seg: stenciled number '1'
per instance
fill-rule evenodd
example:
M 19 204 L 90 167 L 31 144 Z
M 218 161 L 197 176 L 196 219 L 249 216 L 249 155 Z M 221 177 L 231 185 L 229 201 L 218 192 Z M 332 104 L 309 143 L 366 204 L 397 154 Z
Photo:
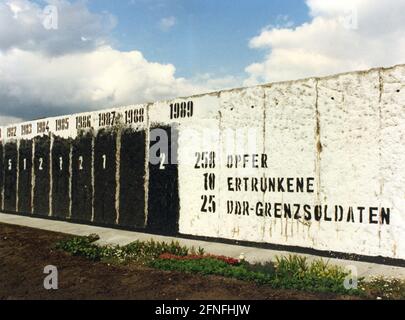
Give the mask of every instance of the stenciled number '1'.
M 106 165 L 107 159 L 106 155 L 104 155 L 102 156 L 103 162 L 103 169 L 105 170 L 106 169 Z

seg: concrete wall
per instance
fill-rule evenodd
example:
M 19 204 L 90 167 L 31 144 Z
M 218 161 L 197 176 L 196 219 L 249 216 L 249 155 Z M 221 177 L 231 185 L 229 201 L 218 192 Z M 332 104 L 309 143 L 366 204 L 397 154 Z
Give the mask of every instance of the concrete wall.
M 173 100 L 42 120 L 1 128 L 0 198 L 2 210 L 83 222 L 146 229 L 160 233 L 173 233 L 307 248 L 376 257 L 377 256 L 405 260 L 405 65 L 387 69 L 377 69 L 361 72 L 239 89 Z

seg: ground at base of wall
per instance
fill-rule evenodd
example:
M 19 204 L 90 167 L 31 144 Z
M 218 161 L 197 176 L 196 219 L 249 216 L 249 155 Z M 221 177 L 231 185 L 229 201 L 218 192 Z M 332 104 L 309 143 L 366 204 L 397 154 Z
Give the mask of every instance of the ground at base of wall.
M 137 266 L 114 266 L 103 263 L 89 261 L 80 257 L 74 257 L 53 249 L 56 242 L 71 236 L 62 234 L 16 226 L 0 224 L 0 290 L 0 299 L 122 299 L 172 300 L 176 299 L 185 300 L 191 299 L 226 300 L 238 299 L 244 300 L 309 299 L 357 299 L 353 297 L 343 297 L 330 294 L 316 294 L 286 290 L 275 290 L 266 286 L 258 286 L 254 284 L 218 277 L 193 275 L 176 272 L 164 272 Z M 46 265 L 53 265 L 58 267 L 59 277 L 59 289 L 51 292 L 44 289 L 43 282 L 46 276 L 43 272 Z

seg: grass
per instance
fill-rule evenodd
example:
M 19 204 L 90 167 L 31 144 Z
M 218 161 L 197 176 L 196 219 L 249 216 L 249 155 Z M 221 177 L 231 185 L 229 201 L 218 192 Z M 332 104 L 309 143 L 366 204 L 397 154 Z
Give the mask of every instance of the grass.
M 276 289 L 290 289 L 314 292 L 331 293 L 345 295 L 354 295 L 371 299 L 405 299 L 405 281 L 396 279 L 374 278 L 367 282 L 362 279 L 358 279 L 358 287 L 353 289 L 346 289 L 343 282 L 351 275 L 341 267 L 332 265 L 322 259 L 309 262 L 305 257 L 294 255 L 286 257 L 279 257 L 274 261 L 263 263 L 251 263 L 222 256 L 207 255 L 202 248 L 189 248 L 182 246 L 177 242 L 168 243 L 151 241 L 143 242 L 139 241 L 123 246 L 100 246 L 94 243 L 100 238 L 96 235 L 91 235 L 87 237 L 74 237 L 57 243 L 56 248 L 77 256 L 82 256 L 94 261 L 100 261 L 112 263 L 134 263 L 146 265 L 153 268 L 168 271 L 175 271 L 205 275 L 216 275 L 246 281 L 254 282 L 260 285 L 268 285 Z
M 339 267 L 334 266 L 330 266 L 322 260 L 318 260 L 310 263 L 303 257 L 292 255 L 293 256 L 278 258 L 275 263 L 270 262 L 265 264 L 251 264 L 247 262 L 241 262 L 237 265 L 230 265 L 225 262 L 210 258 L 202 258 L 198 260 L 187 260 L 157 259 L 152 261 L 150 265 L 155 268 L 170 271 L 177 271 L 207 275 L 216 275 L 228 277 L 246 281 L 253 281 L 260 285 L 269 285 L 274 288 L 304 290 L 303 291 L 343 294 L 359 295 L 363 292 L 357 289 L 347 290 L 344 286 L 344 280 L 349 274 Z
M 136 241 L 125 246 L 101 246 L 94 244 L 100 238 L 96 235 L 91 235 L 86 237 L 75 237 L 61 241 L 56 244 L 56 248 L 64 251 L 76 256 L 82 256 L 94 261 L 108 261 L 118 263 L 138 262 L 139 263 L 146 264 L 151 261 L 158 258 L 161 254 L 168 253 L 177 256 L 186 256 L 198 252 L 203 255 L 204 251 L 200 248 L 197 250 L 193 248 L 189 248 L 182 246 L 177 242 L 166 243 L 164 242 L 156 242 L 152 240 L 147 242 Z

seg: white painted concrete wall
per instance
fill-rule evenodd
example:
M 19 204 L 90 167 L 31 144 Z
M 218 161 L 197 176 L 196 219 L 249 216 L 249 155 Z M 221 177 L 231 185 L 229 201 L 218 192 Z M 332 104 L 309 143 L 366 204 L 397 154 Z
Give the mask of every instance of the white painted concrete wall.
M 127 109 L 141 108 L 145 109 L 145 121 L 136 127 L 146 130 L 156 126 L 175 126 L 179 131 L 178 157 L 179 161 L 180 233 L 185 234 L 301 247 L 371 256 L 405 259 L 405 65 L 387 69 L 376 69 L 365 72 L 357 72 L 322 78 L 272 84 L 250 88 L 238 89 L 151 104 L 114 109 L 123 118 Z M 260 179 L 283 179 L 283 186 L 288 190 L 287 179 L 294 184 L 297 179 L 305 182 L 305 192 L 255 191 L 254 185 L 260 187 Z M 21 125 L 16 125 L 16 137 L 7 137 L 7 130 L 13 126 L 1 128 L 1 138 L 5 143 L 10 139 L 31 138 L 37 135 L 35 120 L 32 134 L 21 136 Z M 170 105 L 193 102 L 193 111 L 190 115 L 187 110 L 174 117 Z M 244 159 L 246 154 L 247 167 L 227 168 L 228 157 Z M 55 133 L 65 137 L 76 137 L 77 129 L 72 124 L 68 130 Z M 209 157 L 211 152 L 215 152 L 215 165 L 203 160 L 197 163 L 198 157 Z M 98 112 L 92 112 L 92 128 L 99 129 Z M 55 120 L 65 117 L 49 118 L 49 131 L 55 132 Z M 215 185 L 205 186 L 205 175 L 215 178 Z M 69 122 L 74 124 L 78 115 L 70 115 Z M 239 205 L 247 212 L 234 212 Z M 291 217 L 285 214 L 285 208 L 291 208 Z M 236 190 L 238 182 L 242 182 L 240 191 Z M 322 212 L 318 220 L 314 214 Z M 248 190 L 243 189 L 246 179 Z
M 366 72 L 351 73 L 320 79 L 315 79 L 273 84 L 252 88 L 220 92 L 218 96 L 219 106 L 218 115 L 211 117 L 210 127 L 219 129 L 219 140 L 199 151 L 214 151 L 222 158 L 214 169 L 194 169 L 195 162 L 180 165 L 180 233 L 301 247 L 371 256 L 380 256 L 405 259 L 405 66 L 399 66 L 388 70 L 379 69 Z M 262 177 L 289 178 L 312 178 L 314 185 L 313 192 L 296 193 L 278 192 L 230 191 L 227 179 Z M 226 168 L 226 158 L 230 155 L 240 155 L 266 154 L 268 161 L 268 168 Z M 298 219 L 275 216 L 274 207 L 277 203 L 280 207 L 290 204 L 295 210 L 300 206 Z M 184 158 L 199 152 L 193 139 L 187 143 L 180 143 L 179 154 Z M 249 207 L 249 215 L 228 214 L 228 201 Z M 216 213 L 201 211 L 204 195 L 215 196 Z M 214 190 L 204 190 L 204 173 L 215 173 L 216 185 Z M 271 217 L 264 217 L 256 215 L 256 207 L 265 203 L 272 204 Z M 320 220 L 314 217 L 315 206 L 321 206 L 323 213 Z M 226 141 L 229 134 L 242 135 L 233 142 Z M 305 204 L 313 216 L 305 220 Z M 200 120 L 194 119 L 193 123 L 196 127 Z M 338 218 L 334 217 L 338 205 Z

